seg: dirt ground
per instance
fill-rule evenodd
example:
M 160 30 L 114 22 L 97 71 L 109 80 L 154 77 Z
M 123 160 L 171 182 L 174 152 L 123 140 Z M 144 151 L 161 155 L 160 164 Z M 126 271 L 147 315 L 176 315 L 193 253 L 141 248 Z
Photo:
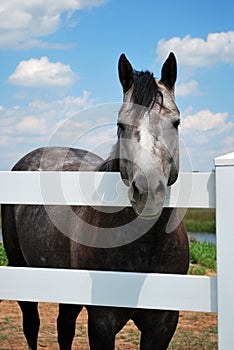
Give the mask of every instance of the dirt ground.
M 184 350 L 188 349 L 195 350 L 217 350 L 217 318 L 216 314 L 210 313 L 203 313 L 181 312 L 179 324 L 177 330 L 171 343 L 169 349 L 173 349 Z M 27 349 L 26 342 L 22 330 L 22 323 L 21 312 L 16 302 L 12 301 L 2 301 L 0 304 L 0 350 L 23 350 Z M 58 308 L 57 304 L 49 304 L 41 303 L 39 306 L 41 324 L 38 342 L 38 350 L 58 350 L 56 335 L 56 321 Z M 134 324 L 130 321 L 116 337 L 116 350 L 135 350 L 139 349 L 140 336 L 138 331 Z M 73 349 L 89 350 L 87 331 L 87 314 L 84 308 L 77 321 L 76 328 L 76 335 L 73 344 Z

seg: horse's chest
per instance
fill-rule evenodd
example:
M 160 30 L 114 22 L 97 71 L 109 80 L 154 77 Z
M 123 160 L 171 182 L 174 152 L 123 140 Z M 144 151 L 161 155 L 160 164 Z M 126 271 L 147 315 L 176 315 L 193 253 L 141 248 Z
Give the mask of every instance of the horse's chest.
M 135 243 L 115 248 L 111 248 L 101 249 L 81 246 L 73 252 L 73 267 L 77 268 L 101 270 L 133 271 L 144 272 L 161 272 L 163 268 L 168 264 L 169 257 L 165 250 L 162 246 L 158 246 L 152 242 L 135 242 Z

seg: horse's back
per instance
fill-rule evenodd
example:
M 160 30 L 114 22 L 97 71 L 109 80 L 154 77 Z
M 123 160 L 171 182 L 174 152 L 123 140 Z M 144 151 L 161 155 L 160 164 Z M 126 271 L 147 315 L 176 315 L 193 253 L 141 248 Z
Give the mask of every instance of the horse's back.
M 19 205 L 2 205 L 2 224 L 3 240 L 10 265 L 19 266 L 39 266 L 62 267 L 70 267 L 70 240 L 56 228 L 48 214 L 50 212 L 55 212 L 57 217 L 61 220 L 66 221 L 64 207 L 60 206 Z M 16 163 L 12 170 L 19 171 L 93 171 L 103 160 L 96 155 L 87 151 L 70 148 L 60 147 L 49 147 L 47 148 L 39 148 L 27 154 Z
M 34 150 L 23 157 L 16 163 L 12 170 L 15 171 L 89 171 L 93 170 L 98 167 L 103 160 L 100 157 L 93 153 L 85 150 L 65 147 L 46 147 Z

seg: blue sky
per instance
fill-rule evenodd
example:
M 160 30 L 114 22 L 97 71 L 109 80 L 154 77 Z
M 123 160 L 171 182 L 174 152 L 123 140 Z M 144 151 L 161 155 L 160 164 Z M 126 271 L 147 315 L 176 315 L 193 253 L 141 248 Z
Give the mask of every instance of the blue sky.
M 233 90 L 231 83 L 234 77 L 234 6 L 233 1 L 223 0 L 222 2 L 207 0 L 186 1 L 128 0 L 30 0 L 9 0 L 0 4 L 0 59 L 1 65 L 0 84 L 1 88 L 0 103 L 0 170 L 8 170 L 23 155 L 35 148 L 56 143 L 65 146 L 73 145 L 93 150 L 107 156 L 114 141 L 115 130 L 114 124 L 122 97 L 122 92 L 117 73 L 117 65 L 120 54 L 124 52 L 136 70 L 147 69 L 153 72 L 156 78 L 160 78 L 161 65 L 171 50 L 177 57 L 179 71 L 176 89 L 176 97 L 182 118 L 180 131 L 181 145 L 181 170 L 191 170 L 210 171 L 213 167 L 213 157 L 234 151 L 234 123 Z M 77 142 L 76 130 L 82 136 Z M 67 136 L 70 130 L 73 136 Z M 102 104 L 109 104 L 101 109 Z

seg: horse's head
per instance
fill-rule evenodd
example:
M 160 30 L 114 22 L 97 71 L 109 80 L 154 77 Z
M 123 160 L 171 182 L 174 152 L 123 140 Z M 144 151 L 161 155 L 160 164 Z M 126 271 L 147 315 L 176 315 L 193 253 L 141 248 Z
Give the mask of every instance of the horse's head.
M 158 218 L 161 214 L 166 197 L 167 191 L 167 186 L 171 185 L 176 181 L 178 174 L 179 161 L 178 136 L 178 126 L 180 122 L 180 114 L 175 102 L 174 93 L 174 85 L 176 80 L 177 70 L 176 60 L 174 54 L 170 53 L 162 68 L 160 81 L 156 81 L 151 73 L 147 72 L 138 72 L 134 71 L 130 63 L 123 53 L 120 57 L 119 62 L 119 77 L 123 88 L 124 96 L 124 102 L 120 110 L 118 120 L 118 140 L 117 147 L 118 151 L 120 172 L 123 180 L 129 187 L 129 198 L 136 214 L 146 218 Z

